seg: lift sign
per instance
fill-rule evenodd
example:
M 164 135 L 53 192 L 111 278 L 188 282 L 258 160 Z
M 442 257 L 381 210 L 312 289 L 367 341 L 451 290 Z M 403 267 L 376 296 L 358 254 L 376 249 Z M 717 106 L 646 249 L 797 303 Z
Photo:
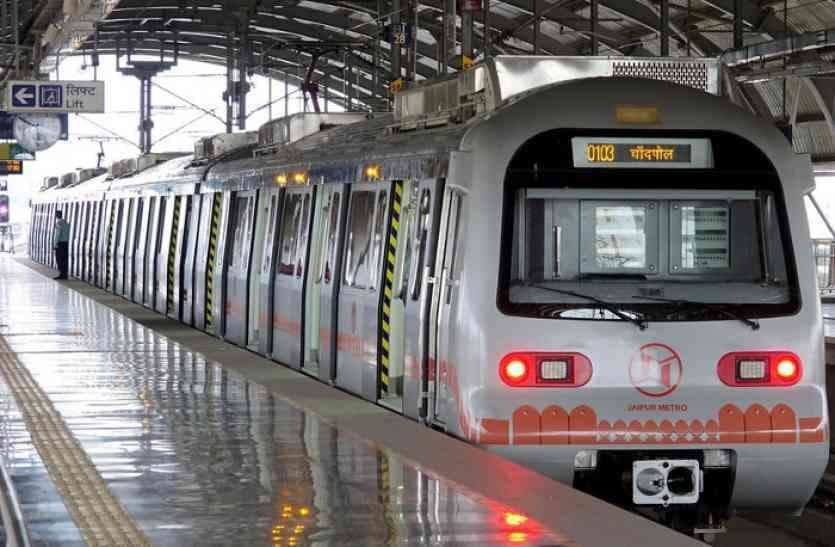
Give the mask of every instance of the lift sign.
M 599 168 L 652 168 L 656 167 L 677 168 L 705 168 L 713 166 L 709 139 L 657 139 L 649 140 L 626 138 L 592 138 L 574 137 L 572 141 L 574 167 Z

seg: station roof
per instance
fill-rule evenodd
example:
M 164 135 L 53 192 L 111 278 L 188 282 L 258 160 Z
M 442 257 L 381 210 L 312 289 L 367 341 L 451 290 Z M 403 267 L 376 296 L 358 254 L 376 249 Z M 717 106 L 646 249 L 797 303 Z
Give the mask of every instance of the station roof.
M 345 81 L 350 73 L 355 104 L 371 110 L 385 107 L 391 75 L 390 46 L 384 35 L 392 8 L 389 0 L 0 0 L 0 54 L 5 79 L 13 73 L 16 52 L 44 70 L 62 48 L 62 54 L 131 52 L 169 59 L 178 57 L 222 65 L 245 56 L 248 70 L 299 83 L 313 64 L 312 80 L 329 90 L 337 102 L 347 94 Z M 490 10 L 475 12 L 473 44 L 476 60 L 488 49 L 490 54 L 532 54 L 535 47 L 543 55 L 588 55 L 595 35 L 602 55 L 654 56 L 660 54 L 661 0 L 481 0 Z M 670 56 L 719 56 L 733 48 L 734 4 L 741 1 L 745 45 L 787 40 L 812 31 L 835 27 L 835 3 L 801 0 L 668 0 Z M 774 76 L 775 70 L 792 64 L 832 71 L 828 36 L 825 46 L 810 51 L 787 44 L 789 52 L 781 56 L 778 68 L 773 58 L 755 67 L 755 54 L 736 64 L 731 72 L 749 109 L 777 120 L 788 119 L 795 102 L 792 93 L 799 90 L 794 143 L 798 151 L 815 153 L 821 161 L 835 158 L 835 140 L 815 93 L 792 82 L 784 89 L 785 76 Z M 435 77 L 445 63 L 449 70 L 459 69 L 460 55 L 440 63 L 444 7 L 452 0 L 400 0 L 402 18 L 416 21 L 414 66 L 416 80 Z M 592 3 L 598 6 L 596 27 L 591 23 Z M 19 46 L 15 48 L 14 20 L 18 23 Z M 457 17 L 457 43 L 461 41 L 461 17 Z M 751 79 L 750 73 L 767 69 L 765 76 Z M 533 24 L 537 16 L 542 20 L 537 34 Z

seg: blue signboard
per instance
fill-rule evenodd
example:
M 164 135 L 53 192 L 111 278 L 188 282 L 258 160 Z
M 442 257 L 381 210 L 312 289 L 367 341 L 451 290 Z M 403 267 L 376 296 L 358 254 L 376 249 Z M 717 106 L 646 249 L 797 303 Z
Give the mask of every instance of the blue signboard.
M 64 105 L 63 96 L 63 86 L 59 85 L 48 85 L 42 84 L 39 88 L 39 97 L 38 106 L 45 108 L 60 108 Z
M 36 106 L 36 85 L 24 84 L 17 84 L 11 86 L 11 97 L 13 106 L 23 108 Z

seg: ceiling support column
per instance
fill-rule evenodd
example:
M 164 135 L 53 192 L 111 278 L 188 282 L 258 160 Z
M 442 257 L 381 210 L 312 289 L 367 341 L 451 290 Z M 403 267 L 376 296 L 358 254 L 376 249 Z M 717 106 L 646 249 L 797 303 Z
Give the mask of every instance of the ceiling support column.
M 248 80 L 249 70 L 249 38 L 248 27 L 249 19 L 246 13 L 242 11 L 240 25 L 240 42 L 238 54 L 237 79 L 234 90 L 235 91 L 234 100 L 237 105 L 237 125 L 239 130 L 245 130 L 248 115 L 247 108 L 247 97 L 250 87 Z
M 733 22 L 733 44 L 735 49 L 743 48 L 744 44 L 743 24 L 744 26 L 743 0 L 734 0 L 733 7 L 734 5 Z
M 541 22 L 541 18 L 539 6 L 539 2 L 536 0 L 531 0 L 533 4 L 533 38 L 533 54 L 538 56 L 539 52 L 539 38 Z
M 234 112 L 233 95 L 234 77 L 233 73 L 234 57 L 234 39 L 232 31 L 227 34 L 227 48 L 226 71 L 226 90 L 223 95 L 226 106 L 226 133 L 233 133 Z
M 670 45 L 669 34 L 670 27 L 669 22 L 669 0 L 660 0 L 660 56 L 667 57 L 670 55 L 669 48 Z
M 598 35 L 599 13 L 599 5 L 598 0 L 590 0 L 590 21 L 591 55 L 595 56 L 599 55 L 599 40 Z
M 389 40 L 391 51 L 391 71 L 390 78 L 392 82 L 401 79 L 402 75 L 402 65 L 401 61 L 402 51 L 402 45 L 401 40 L 405 38 L 406 31 L 401 28 L 401 0 L 392 0 L 391 5 L 391 10 Z
M 462 7 L 462 60 L 461 67 L 465 69 L 472 64 L 474 55 L 474 47 L 473 43 L 474 37 L 474 24 L 475 20 L 474 13 L 480 9 L 480 0 L 463 0 Z

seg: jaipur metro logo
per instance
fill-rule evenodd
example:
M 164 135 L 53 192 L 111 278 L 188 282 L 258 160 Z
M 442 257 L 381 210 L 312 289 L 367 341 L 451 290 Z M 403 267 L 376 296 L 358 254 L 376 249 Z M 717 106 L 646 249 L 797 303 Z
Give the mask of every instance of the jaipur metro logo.
M 676 389 L 681 381 L 683 373 L 683 366 L 680 356 L 669 346 L 659 343 L 652 343 L 641 346 L 638 352 L 630 359 L 629 371 L 631 383 L 638 391 L 647 396 L 660 397 L 668 395 Z

